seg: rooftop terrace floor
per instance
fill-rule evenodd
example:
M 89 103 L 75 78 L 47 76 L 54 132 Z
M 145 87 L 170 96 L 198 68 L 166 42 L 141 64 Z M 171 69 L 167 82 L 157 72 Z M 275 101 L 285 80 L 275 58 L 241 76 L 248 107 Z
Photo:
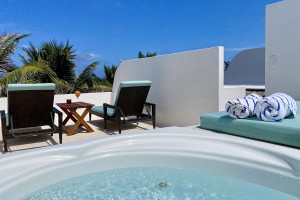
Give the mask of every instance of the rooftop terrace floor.
M 103 118 L 98 117 L 93 114 L 91 123 L 88 120 L 88 115 L 85 120 L 92 128 L 95 132 L 87 132 L 83 129 L 79 128 L 74 135 L 68 137 L 64 131 L 63 133 L 63 139 L 62 143 L 65 144 L 67 143 L 81 141 L 94 138 L 113 136 L 119 135 L 116 123 L 108 121 L 107 131 L 104 129 L 104 125 Z M 59 137 L 58 133 L 55 133 L 52 138 L 50 135 L 31 136 L 16 138 L 8 140 L 8 146 L 9 152 L 7 153 L 14 152 L 29 149 L 31 149 L 59 144 Z M 151 122 L 149 124 L 145 123 L 140 123 L 137 125 L 136 123 L 123 125 L 121 134 L 125 134 L 132 133 L 139 131 L 153 129 Z M 0 144 L 1 146 L 0 151 L 0 155 L 4 154 L 3 149 L 2 134 L 0 134 Z M 73 123 L 71 120 L 67 123 L 67 128 L 72 127 Z M 64 114 L 63 118 L 66 116 Z

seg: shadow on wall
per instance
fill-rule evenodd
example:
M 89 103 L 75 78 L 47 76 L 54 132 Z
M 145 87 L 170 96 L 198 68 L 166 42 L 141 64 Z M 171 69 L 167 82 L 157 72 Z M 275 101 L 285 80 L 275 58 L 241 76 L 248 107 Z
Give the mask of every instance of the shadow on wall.
M 156 104 L 157 125 L 161 127 L 168 126 L 186 126 L 199 124 L 199 116 L 206 113 L 219 111 L 220 96 L 225 96 L 225 93 L 237 94 L 232 92 L 232 87 L 223 92 L 224 74 L 224 70 L 223 66 L 224 60 L 224 47 L 212 47 L 212 48 L 197 50 L 147 58 L 133 60 L 123 61 L 119 66 L 115 76 L 112 95 L 112 101 L 113 101 L 118 88 L 121 81 L 140 80 L 149 80 L 152 82 L 147 101 Z M 230 100 L 233 96 L 227 95 Z
M 265 48 L 263 47 L 261 48 L 247 49 L 237 54 L 230 63 L 230 65 L 226 71 L 224 73 L 224 84 L 227 85 L 255 85 L 264 86 L 265 84 Z

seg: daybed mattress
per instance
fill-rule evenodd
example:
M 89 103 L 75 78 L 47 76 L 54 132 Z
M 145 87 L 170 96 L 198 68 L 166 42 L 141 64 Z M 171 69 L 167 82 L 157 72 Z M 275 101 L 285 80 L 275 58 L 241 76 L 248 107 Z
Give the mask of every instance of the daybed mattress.
M 201 128 L 230 134 L 269 142 L 286 145 L 294 147 L 300 148 L 300 101 L 297 101 L 298 110 L 295 118 L 287 118 L 280 122 L 268 122 L 262 121 L 255 117 L 244 119 L 236 119 L 232 118 L 225 112 L 221 112 L 211 113 L 200 116 Z

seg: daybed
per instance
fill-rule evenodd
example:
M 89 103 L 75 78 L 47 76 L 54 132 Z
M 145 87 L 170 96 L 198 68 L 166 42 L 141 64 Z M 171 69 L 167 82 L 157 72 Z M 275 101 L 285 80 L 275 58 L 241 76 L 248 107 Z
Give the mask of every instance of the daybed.
M 200 116 L 201 128 L 220 132 L 228 134 L 240 136 L 263 141 L 284 145 L 293 147 L 300 148 L 300 101 L 297 101 L 297 105 L 298 109 L 297 114 L 295 118 L 287 118 L 280 122 L 268 122 L 262 121 L 255 117 L 244 119 L 236 119 L 232 118 L 225 112 L 219 112 L 211 113 Z

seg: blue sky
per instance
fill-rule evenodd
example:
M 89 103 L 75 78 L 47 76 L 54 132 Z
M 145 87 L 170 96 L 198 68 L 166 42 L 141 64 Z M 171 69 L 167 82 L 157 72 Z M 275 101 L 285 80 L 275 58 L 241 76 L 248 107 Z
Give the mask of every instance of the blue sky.
M 160 55 L 205 48 L 216 46 L 225 46 L 225 60 L 230 60 L 240 51 L 247 48 L 261 47 L 265 46 L 265 8 L 267 4 L 278 2 L 278 0 L 150 0 L 44 0 L 1 0 L 0 25 L 0 34 L 4 32 L 10 33 L 15 32 L 32 34 L 28 38 L 23 40 L 16 51 L 22 54 L 21 47 L 28 45 L 29 41 L 38 46 L 43 42 L 55 39 L 59 42 L 65 42 L 69 40 L 74 46 L 77 56 L 77 71 L 81 72 L 88 64 L 99 60 L 100 64 L 97 70 L 97 74 L 103 77 L 103 64 L 119 64 L 119 61 L 137 58 L 138 51 L 147 52 L 156 52 Z M 22 65 L 17 55 L 13 57 L 16 64 Z

